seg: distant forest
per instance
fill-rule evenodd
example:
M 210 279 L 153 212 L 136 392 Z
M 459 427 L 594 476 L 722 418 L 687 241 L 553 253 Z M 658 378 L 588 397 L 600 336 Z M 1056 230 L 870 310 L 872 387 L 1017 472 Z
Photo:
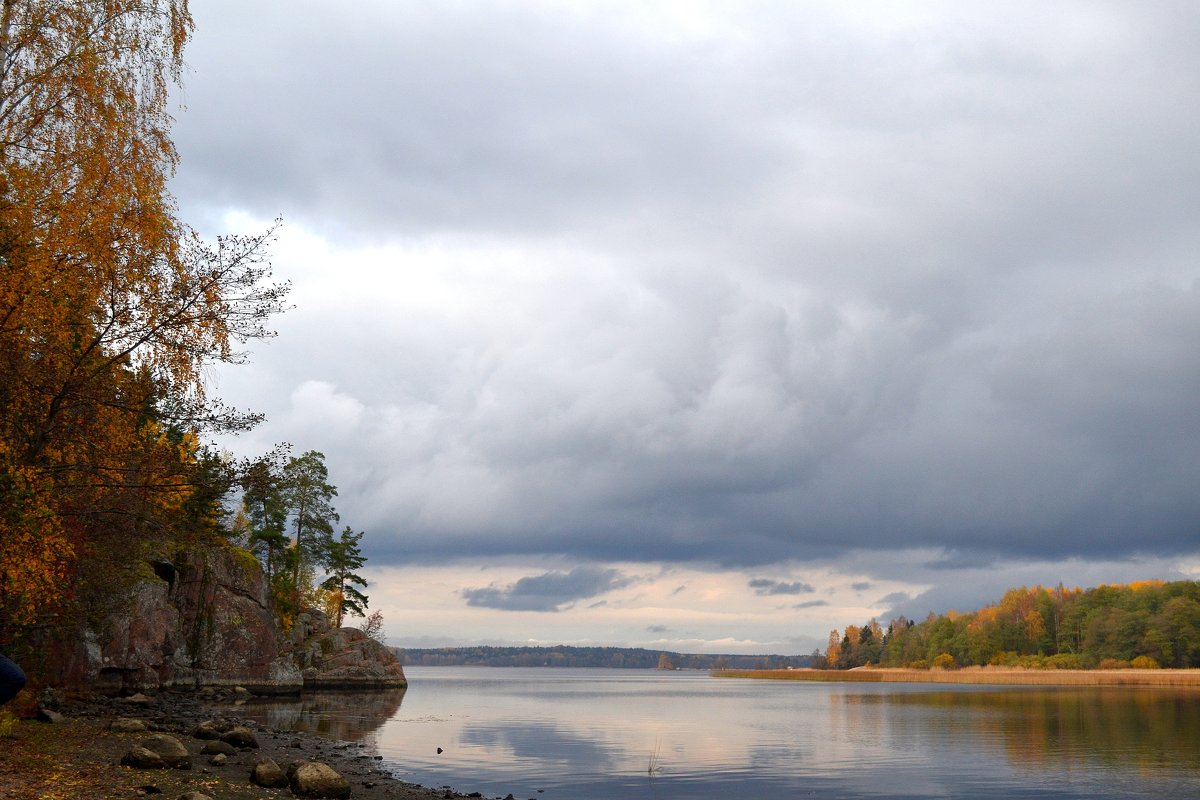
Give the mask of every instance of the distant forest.
M 919 623 L 900 617 L 884 627 L 874 618 L 862 626 L 831 631 L 825 658 L 828 667 L 846 669 L 868 665 L 918 668 L 987 665 L 1058 669 L 1183 668 L 1200 667 L 1200 583 L 1148 581 L 1123 585 L 1103 585 L 1088 589 L 1038 586 L 1010 589 L 999 602 L 970 613 L 931 614 Z
M 637 648 L 560 646 L 550 647 L 505 647 L 474 646 L 429 649 L 394 648 L 404 665 L 434 666 L 547 667 L 602 667 L 606 668 L 711 670 L 716 669 L 785 669 L 789 667 L 808 667 L 813 665 L 814 656 L 746 655 L 724 654 L 687 654 Z
M 463 647 L 428 649 L 395 649 L 403 664 L 424 666 L 591 667 L 646 669 L 776 669 L 822 667 L 845 669 L 867 666 L 922 668 L 990 665 L 1047 669 L 1200 668 L 1200 581 L 1149 581 L 1121 585 L 1103 585 L 1089 589 L 1035 586 L 1010 589 L 999 602 L 972 612 L 932 614 L 919 623 L 901 616 L 884 626 L 875 619 L 830 632 L 826 653 L 800 656 L 712 654 L 687 654 L 637 648 L 597 647 Z

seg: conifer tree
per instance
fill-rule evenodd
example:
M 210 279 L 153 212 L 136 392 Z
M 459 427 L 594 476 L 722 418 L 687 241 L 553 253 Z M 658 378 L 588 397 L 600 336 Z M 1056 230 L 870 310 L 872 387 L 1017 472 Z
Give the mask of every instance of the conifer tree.
M 244 496 L 242 501 L 249 527 L 248 546 L 261 562 L 268 584 L 273 584 L 282 564 L 288 541 L 286 534 L 287 514 L 280 495 L 281 478 L 267 458 L 252 462 L 240 478 Z
M 335 627 L 341 627 L 344 615 L 347 611 L 359 616 L 365 616 L 369 598 L 355 586 L 367 587 L 367 581 L 354 572 L 363 566 L 366 560 L 360 551 L 359 544 L 365 532 L 355 533 L 350 526 L 345 526 L 339 538 L 330 541 L 325 558 L 325 567 L 328 577 L 320 586 L 333 595 L 335 602 Z
M 292 533 L 293 581 L 296 592 L 303 594 L 305 587 L 301 585 L 301 576 L 316 565 L 322 563 L 329 550 L 334 527 L 339 517 L 332 505 L 332 498 L 337 495 L 337 488 L 329 483 L 323 454 L 317 451 L 307 451 L 303 455 L 289 459 L 283 470 L 279 493 L 280 501 L 289 518 Z

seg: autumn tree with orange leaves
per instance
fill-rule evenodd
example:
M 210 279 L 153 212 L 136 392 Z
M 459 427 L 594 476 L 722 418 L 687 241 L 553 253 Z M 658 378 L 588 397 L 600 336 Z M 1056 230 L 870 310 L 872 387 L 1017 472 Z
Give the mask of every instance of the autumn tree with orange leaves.
M 941 661 L 954 665 L 1048 668 L 1097 668 L 1114 669 L 1149 666 L 1200 668 L 1200 581 L 1150 581 L 1119 585 L 1103 585 L 1087 589 L 1037 586 L 1009 589 L 1000 601 L 969 613 L 930 614 L 924 622 L 914 623 L 902 617 L 893 620 L 883 632 L 873 620 L 861 629 L 850 625 L 840 641 L 836 630 L 831 632 L 826 656 L 831 666 L 847 668 L 873 663 L 890 667 L 928 667 Z M 867 657 L 851 646 L 865 639 L 882 643 L 876 658 Z
M 52 622 L 102 578 L 135 569 L 141 556 L 209 528 L 219 510 L 220 487 L 232 480 L 221 461 L 201 445 L 203 434 L 249 427 L 257 417 L 226 408 L 205 392 L 202 370 L 213 362 L 239 362 L 244 343 L 270 335 L 265 322 L 281 308 L 287 286 L 271 284 L 262 251 L 271 233 L 204 243 L 180 218 L 166 184 L 178 161 L 170 135 L 169 90 L 181 75 L 183 49 L 193 27 L 185 0 L 2 0 L 0 18 L 0 641 Z

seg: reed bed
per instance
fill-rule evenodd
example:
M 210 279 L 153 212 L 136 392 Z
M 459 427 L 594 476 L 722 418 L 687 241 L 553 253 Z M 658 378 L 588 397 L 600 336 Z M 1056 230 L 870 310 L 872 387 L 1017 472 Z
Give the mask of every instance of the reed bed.
M 1200 669 L 1120 670 L 1040 670 L 987 667 L 969 667 L 955 670 L 925 670 L 894 668 L 863 668 L 848 670 L 810 669 L 770 670 L 716 670 L 711 673 L 716 677 L 829 682 L 870 682 L 1066 686 L 1168 687 L 1187 687 L 1200 688 Z

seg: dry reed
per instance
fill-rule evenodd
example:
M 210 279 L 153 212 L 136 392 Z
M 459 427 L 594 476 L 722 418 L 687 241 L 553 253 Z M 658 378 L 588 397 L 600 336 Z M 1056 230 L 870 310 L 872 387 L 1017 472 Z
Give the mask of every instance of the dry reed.
M 987 667 L 968 667 L 955 670 L 923 670 L 896 668 L 865 668 L 846 670 L 808 669 L 772 670 L 718 670 L 711 673 L 716 677 L 829 682 L 872 682 L 1066 686 L 1175 687 L 1200 687 L 1200 669 L 1118 670 L 1041 670 Z

